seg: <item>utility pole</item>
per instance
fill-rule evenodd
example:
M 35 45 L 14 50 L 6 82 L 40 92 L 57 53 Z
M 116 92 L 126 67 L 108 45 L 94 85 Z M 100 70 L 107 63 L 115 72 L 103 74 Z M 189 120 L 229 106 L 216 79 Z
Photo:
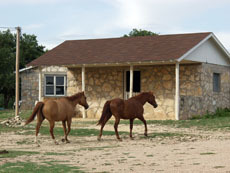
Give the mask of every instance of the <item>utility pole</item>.
M 20 43 L 20 36 L 21 28 L 19 27 L 14 28 L 17 30 L 16 41 L 16 71 L 15 69 L 16 75 L 16 83 L 15 98 L 15 116 L 18 116 L 19 114 L 19 57 L 20 51 L 19 53 Z

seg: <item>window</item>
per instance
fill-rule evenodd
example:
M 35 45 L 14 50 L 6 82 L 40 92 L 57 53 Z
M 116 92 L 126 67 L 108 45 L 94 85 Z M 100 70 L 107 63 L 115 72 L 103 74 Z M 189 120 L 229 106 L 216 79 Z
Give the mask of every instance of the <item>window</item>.
M 141 81 L 139 80 L 141 80 L 140 71 L 134 71 L 133 76 L 133 90 L 134 94 L 135 92 L 139 93 L 141 89 L 141 84 L 140 86 Z M 130 90 L 130 71 L 126 71 L 126 92 L 129 92 Z
M 220 73 L 213 73 L 213 91 L 216 92 L 220 92 Z
M 46 75 L 45 78 L 45 96 L 62 96 L 66 95 L 66 76 L 62 75 Z

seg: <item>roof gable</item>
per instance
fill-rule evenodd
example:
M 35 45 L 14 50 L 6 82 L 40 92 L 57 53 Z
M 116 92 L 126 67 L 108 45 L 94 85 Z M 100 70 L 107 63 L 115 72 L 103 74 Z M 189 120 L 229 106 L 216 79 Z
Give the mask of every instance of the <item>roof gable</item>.
M 112 63 L 139 62 L 158 61 L 167 61 L 176 60 L 183 56 L 190 50 L 211 34 L 210 32 L 208 33 L 199 33 L 185 34 L 165 35 L 154 36 L 132 37 L 126 37 L 118 38 L 102 39 L 80 40 L 65 41 L 61 44 L 30 63 L 28 65 L 36 66 L 47 65 L 74 65 L 89 64 Z
M 230 59 L 227 52 L 226 54 L 223 50 L 215 40 L 213 37 L 209 37 L 209 38 L 193 51 L 184 58 L 184 60 L 188 60 L 198 62 L 203 62 L 208 63 L 221 65 L 228 66 L 230 65 Z

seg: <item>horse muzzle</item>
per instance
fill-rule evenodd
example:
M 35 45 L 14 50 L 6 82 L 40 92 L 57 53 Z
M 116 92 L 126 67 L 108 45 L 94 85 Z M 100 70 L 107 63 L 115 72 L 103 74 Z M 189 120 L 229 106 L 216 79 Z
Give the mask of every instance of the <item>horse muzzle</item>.
M 90 107 L 87 105 L 83 107 L 86 109 L 88 109 Z
M 156 108 L 159 106 L 156 104 L 154 104 L 153 107 Z

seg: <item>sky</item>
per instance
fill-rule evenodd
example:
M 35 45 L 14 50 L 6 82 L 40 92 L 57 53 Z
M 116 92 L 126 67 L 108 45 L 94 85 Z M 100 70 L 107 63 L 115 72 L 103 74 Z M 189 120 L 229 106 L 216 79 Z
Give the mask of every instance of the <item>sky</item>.
M 213 32 L 226 48 L 230 51 L 230 0 L 0 0 L 0 27 L 13 27 L 20 26 L 23 33 L 36 35 L 39 44 L 44 46 L 50 50 L 66 40 L 90 39 L 103 38 L 120 37 L 130 32 L 133 28 L 149 30 L 161 34 L 174 34 L 183 33 L 206 32 Z

